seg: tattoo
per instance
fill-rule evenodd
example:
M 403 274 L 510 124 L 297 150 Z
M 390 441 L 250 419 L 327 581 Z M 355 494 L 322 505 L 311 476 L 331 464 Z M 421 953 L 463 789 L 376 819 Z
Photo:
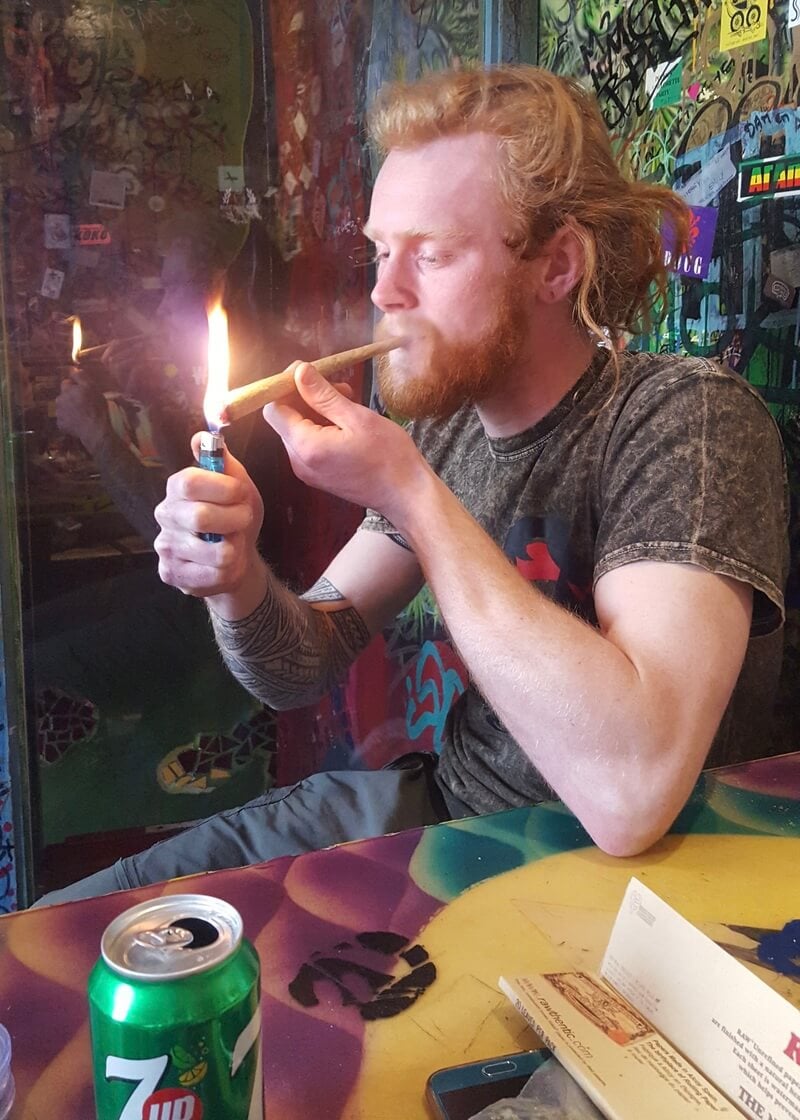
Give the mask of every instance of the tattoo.
M 348 606 L 337 609 L 315 609 L 314 603 L 344 602 L 344 597 L 329 581 L 321 579 L 302 597 L 295 596 L 271 578 L 266 596 L 253 613 L 245 619 L 232 622 L 211 615 L 217 643 L 227 666 L 243 686 L 261 701 L 278 710 L 306 705 L 318 699 L 341 679 L 371 638 L 368 628 L 354 607 Z
M 316 602 L 332 602 L 343 601 L 344 597 L 338 589 L 325 577 L 320 577 L 318 581 L 307 591 L 303 593 L 300 597 L 304 600 L 311 603 Z

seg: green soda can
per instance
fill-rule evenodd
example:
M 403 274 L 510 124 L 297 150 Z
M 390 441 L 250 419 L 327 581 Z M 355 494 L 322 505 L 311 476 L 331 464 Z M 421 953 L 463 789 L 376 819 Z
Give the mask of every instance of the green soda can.
M 125 910 L 106 928 L 101 941 L 101 956 L 91 972 L 88 986 L 97 1120 L 263 1120 L 263 1090 L 261 1061 L 260 978 L 258 955 L 243 935 L 241 916 L 228 902 L 212 897 L 186 894 L 154 899 Z

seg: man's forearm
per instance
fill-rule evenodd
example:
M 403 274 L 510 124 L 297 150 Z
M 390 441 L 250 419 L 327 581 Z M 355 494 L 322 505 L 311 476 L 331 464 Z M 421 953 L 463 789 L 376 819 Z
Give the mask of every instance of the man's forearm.
M 440 480 L 430 479 L 406 514 L 391 518 L 413 546 L 456 645 L 475 682 L 520 747 L 603 848 L 620 853 L 645 847 L 664 832 L 690 791 L 696 772 L 691 769 L 692 754 L 681 746 L 696 730 L 681 721 L 680 699 L 666 682 L 642 677 L 626 653 L 608 637 L 547 598 L 524 579 Z
M 357 611 L 347 604 L 329 581 L 321 579 L 302 597 L 295 596 L 267 571 L 265 596 L 252 612 L 240 620 L 224 619 L 211 608 L 211 618 L 217 642 L 226 665 L 243 686 L 266 705 L 279 710 L 303 706 L 317 700 L 342 678 L 351 664 L 369 642 L 371 635 Z

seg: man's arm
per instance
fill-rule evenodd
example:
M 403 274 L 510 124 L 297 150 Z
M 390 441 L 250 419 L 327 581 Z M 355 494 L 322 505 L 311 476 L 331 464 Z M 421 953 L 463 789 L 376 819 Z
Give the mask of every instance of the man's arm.
M 665 833 L 684 804 L 699 773 L 741 669 L 748 640 L 753 590 L 746 584 L 685 564 L 640 561 L 611 571 L 599 579 L 594 593 L 599 629 L 591 627 L 528 584 L 444 485 L 431 474 L 412 503 L 392 518 L 415 550 L 456 645 L 475 683 L 528 757 L 588 830 L 597 844 L 613 855 L 631 855 L 648 847 Z
M 598 845 L 612 854 L 629 855 L 641 851 L 664 834 L 683 805 L 704 760 L 743 663 L 752 609 L 750 586 L 685 564 L 638 562 L 604 574 L 594 590 L 599 629 L 592 628 L 529 585 L 421 457 L 404 430 L 344 398 L 305 365 L 294 376 L 304 402 L 328 422 L 322 425 L 287 402 L 268 406 L 264 413 L 283 439 L 298 477 L 350 500 L 380 510 L 411 544 L 442 612 L 452 638 L 473 679 L 533 764 L 582 822 Z
M 412 598 L 421 584 L 421 572 L 412 554 L 379 533 L 359 532 L 351 539 L 312 588 L 298 598 L 265 569 L 265 592 L 260 604 L 245 618 L 234 622 L 215 614 L 211 600 L 211 618 L 218 647 L 230 671 L 249 692 L 278 711 L 315 702 L 340 680 L 371 639 Z M 332 581 L 336 580 L 353 591 L 347 598 Z
M 226 451 L 225 475 L 189 467 L 168 479 L 166 499 L 157 507 L 155 516 L 162 529 L 155 542 L 161 579 L 185 593 L 206 598 L 217 641 L 226 663 L 245 688 L 271 707 L 282 709 L 311 703 L 338 681 L 369 642 L 413 596 L 422 583 L 419 565 L 412 553 L 377 532 L 357 532 L 334 559 L 318 582 L 304 596 L 296 596 L 276 578 L 258 553 L 256 543 L 263 515 L 260 496 L 241 464 Z M 201 540 L 198 533 L 217 533 L 224 537 L 219 544 Z

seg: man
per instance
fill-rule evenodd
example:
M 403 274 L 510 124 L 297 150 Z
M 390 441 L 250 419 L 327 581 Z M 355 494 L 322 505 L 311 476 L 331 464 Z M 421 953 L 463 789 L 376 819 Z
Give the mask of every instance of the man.
M 369 509 L 362 526 L 310 590 L 298 598 L 277 582 L 255 550 L 263 506 L 254 485 L 232 456 L 222 476 L 190 468 L 172 477 L 158 512 L 160 573 L 167 583 L 206 599 L 220 650 L 240 682 L 277 709 L 307 703 L 323 693 L 427 580 L 471 681 L 450 715 L 439 767 L 412 757 L 398 767 L 372 773 L 321 774 L 207 822 L 74 887 L 67 897 L 126 887 L 196 870 L 236 865 L 345 840 L 559 796 L 603 849 L 619 856 L 641 852 L 665 833 L 684 803 L 714 741 L 730 753 L 753 732 L 745 718 L 778 671 L 786 562 L 785 476 L 779 436 L 759 398 L 741 379 L 705 360 L 618 353 L 615 344 L 645 316 L 653 285 L 665 286 L 658 224 L 666 214 L 680 235 L 687 228 L 684 204 L 665 188 L 626 182 L 616 169 L 598 109 L 575 85 L 530 67 L 441 74 L 383 92 L 372 114 L 372 135 L 387 154 L 376 182 L 366 232 L 376 246 L 378 274 L 372 300 L 383 315 L 380 331 L 406 340 L 380 364 L 379 385 L 389 410 L 416 418 L 410 432 L 349 400 L 304 364 L 296 372 L 297 396 L 264 410 L 301 479 Z M 561 557 L 538 587 L 526 578 L 524 560 L 537 540 Z M 203 531 L 224 534 L 220 545 L 198 539 Z

